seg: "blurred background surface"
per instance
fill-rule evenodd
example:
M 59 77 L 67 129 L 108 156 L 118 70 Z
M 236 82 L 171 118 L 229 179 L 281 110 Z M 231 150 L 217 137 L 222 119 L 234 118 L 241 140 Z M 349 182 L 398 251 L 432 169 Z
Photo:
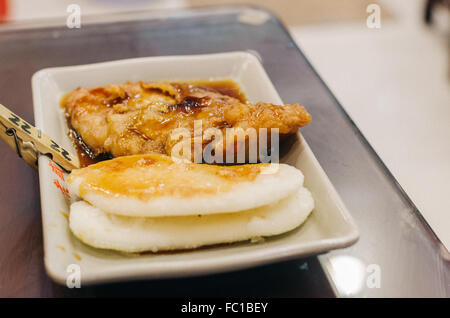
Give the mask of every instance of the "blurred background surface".
M 450 101 L 449 64 L 449 1 L 401 0 L 382 1 L 350 0 L 304 0 L 300 1 L 284 0 L 134 0 L 128 1 L 108 0 L 0 0 L 0 20 L 6 25 L 23 24 L 36 19 L 65 18 L 68 14 L 66 10 L 69 4 L 76 3 L 81 7 L 82 17 L 119 12 L 166 9 L 210 5 L 251 4 L 267 8 L 276 13 L 285 23 L 300 47 L 372 146 L 419 209 L 446 246 L 450 249 L 450 214 L 448 210 L 450 203 Z M 371 3 L 379 4 L 380 11 L 380 28 L 369 28 L 366 22 L 371 13 L 366 10 Z M 424 23 L 429 4 L 435 4 L 431 15 L 433 24 Z

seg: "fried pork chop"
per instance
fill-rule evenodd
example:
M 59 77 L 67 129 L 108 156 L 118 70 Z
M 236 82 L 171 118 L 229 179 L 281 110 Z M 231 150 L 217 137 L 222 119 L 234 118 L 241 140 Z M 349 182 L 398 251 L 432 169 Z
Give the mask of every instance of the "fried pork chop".
M 138 82 L 128 82 L 121 85 L 110 85 L 93 89 L 79 88 L 66 95 L 61 102 L 70 126 L 89 148 L 93 156 L 108 154 L 114 157 L 137 154 L 156 153 L 171 155 L 172 149 L 178 140 L 172 137 L 173 131 L 178 128 L 186 128 L 194 138 L 194 120 L 201 120 L 202 129 L 215 128 L 223 131 L 227 128 L 239 129 L 256 128 L 279 129 L 280 138 L 297 132 L 298 128 L 306 125 L 311 121 L 311 117 L 304 107 L 297 104 L 275 105 L 261 102 L 254 104 L 221 93 L 214 88 L 192 83 Z M 219 146 L 226 147 L 226 141 Z

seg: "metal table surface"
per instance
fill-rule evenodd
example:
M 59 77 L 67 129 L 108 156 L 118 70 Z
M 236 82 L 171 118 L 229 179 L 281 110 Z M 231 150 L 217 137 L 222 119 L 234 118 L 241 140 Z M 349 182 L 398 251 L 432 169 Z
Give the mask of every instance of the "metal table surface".
M 218 7 L 187 10 L 111 15 L 99 22 L 82 21 L 81 29 L 69 29 L 65 26 L 45 24 L 15 27 L 0 27 L 0 102 L 33 124 L 33 117 L 30 78 L 35 71 L 47 67 L 81 64 L 132 57 L 208 53 L 249 49 L 259 55 L 266 70 L 285 103 L 299 102 L 307 107 L 315 120 L 302 130 L 303 134 L 355 219 L 361 234 L 360 240 L 352 247 L 313 257 L 269 265 L 236 272 L 182 279 L 130 282 L 69 289 L 51 282 L 44 270 L 38 175 L 21 161 L 4 143 L 0 144 L 0 296 L 118 296 L 122 295 L 159 296 L 252 296 L 307 297 L 357 296 L 368 297 L 425 296 L 450 297 L 450 268 L 448 254 L 420 216 L 418 212 L 304 56 L 279 20 L 269 12 L 254 8 L 236 7 Z

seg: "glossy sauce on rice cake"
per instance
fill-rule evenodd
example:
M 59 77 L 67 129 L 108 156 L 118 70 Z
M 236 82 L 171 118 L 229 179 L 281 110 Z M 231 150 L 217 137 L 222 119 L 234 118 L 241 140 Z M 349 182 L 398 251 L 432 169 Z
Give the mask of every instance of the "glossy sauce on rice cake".
M 277 165 L 276 171 L 268 174 L 269 164 L 254 164 L 227 166 L 207 165 L 174 160 L 170 157 L 156 154 L 125 156 L 102 162 L 80 169 L 72 171 L 68 179 L 71 195 L 80 197 L 95 206 L 110 213 L 131 216 L 164 216 L 206 214 L 229 212 L 235 212 L 253 208 L 275 202 L 291 194 L 303 185 L 303 176 L 299 170 L 293 167 L 282 164 Z
M 229 191 L 234 184 L 254 180 L 265 164 L 254 164 L 234 166 L 217 166 L 180 162 L 176 163 L 169 157 L 158 155 L 136 155 L 122 157 L 109 161 L 103 161 L 93 166 L 75 171 L 71 175 L 71 179 L 81 176 L 85 179 L 80 188 L 80 196 L 82 197 L 87 193 L 93 191 L 108 196 L 122 195 L 135 197 L 141 200 L 147 200 L 161 196 L 192 197 L 207 194 L 209 195 Z

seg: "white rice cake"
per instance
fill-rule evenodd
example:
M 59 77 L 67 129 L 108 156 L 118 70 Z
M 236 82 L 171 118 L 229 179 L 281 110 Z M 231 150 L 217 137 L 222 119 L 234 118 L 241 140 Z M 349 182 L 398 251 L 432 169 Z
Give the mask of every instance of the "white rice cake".
M 116 250 L 126 252 L 161 251 L 181 249 L 191 249 L 207 245 L 242 241 L 258 237 L 264 237 L 280 234 L 291 230 L 302 224 L 311 212 L 314 206 L 313 198 L 308 190 L 302 187 L 291 195 L 271 204 L 237 213 L 163 217 L 135 217 L 119 216 L 107 213 L 83 201 L 72 203 L 70 210 L 70 228 L 76 237 L 88 245 L 99 248 Z

